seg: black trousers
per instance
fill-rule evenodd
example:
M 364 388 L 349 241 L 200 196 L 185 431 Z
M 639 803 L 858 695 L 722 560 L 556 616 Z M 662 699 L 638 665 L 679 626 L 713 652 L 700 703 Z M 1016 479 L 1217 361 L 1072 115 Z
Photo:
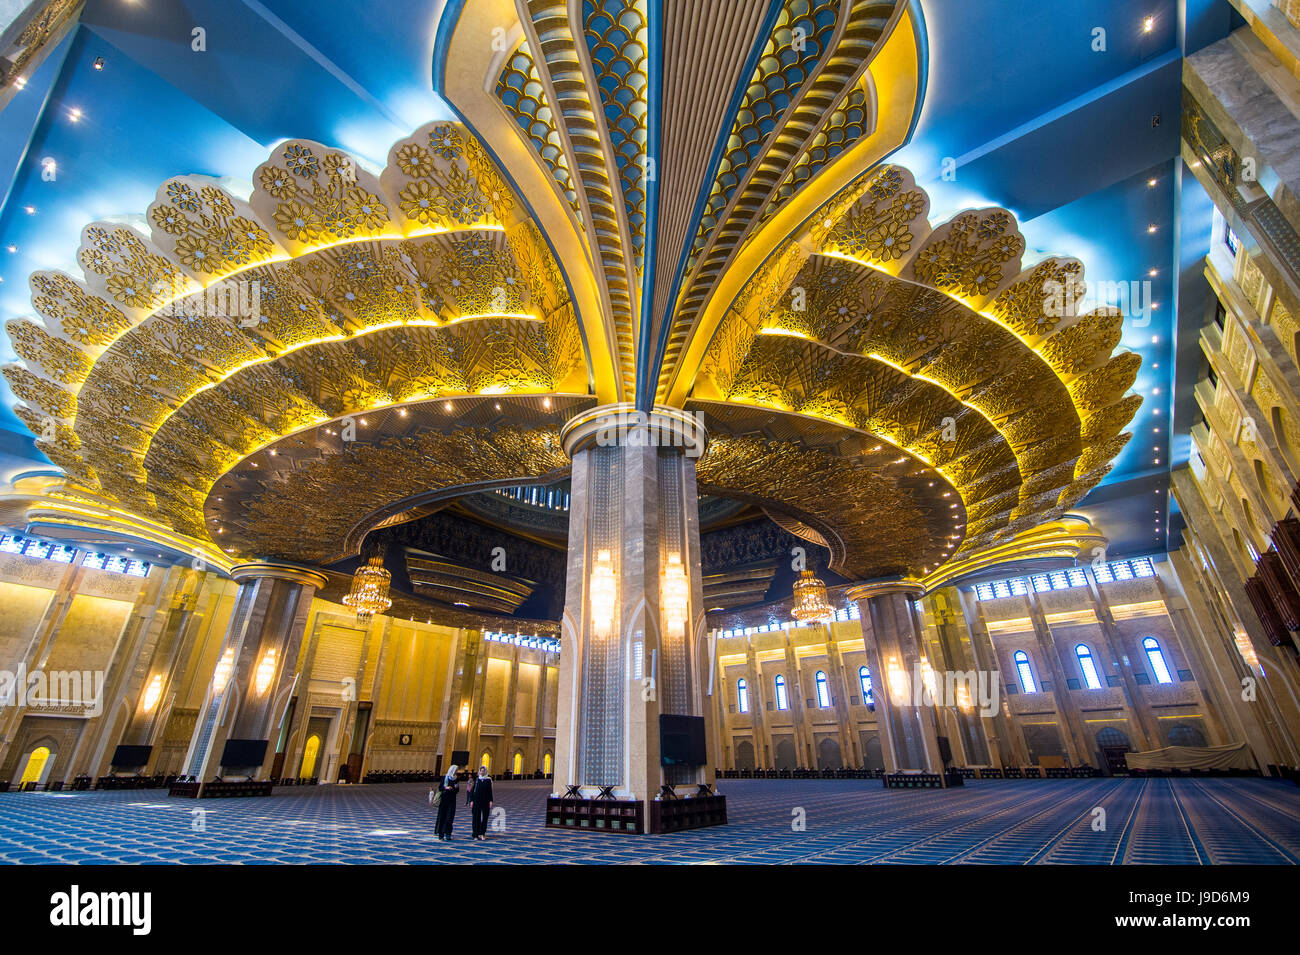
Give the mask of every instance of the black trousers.
M 472 835 L 475 836 L 485 835 L 491 810 L 489 804 L 480 804 L 476 803 L 472 805 Z
M 456 807 L 455 792 L 444 792 L 439 803 L 435 835 L 451 837 Z

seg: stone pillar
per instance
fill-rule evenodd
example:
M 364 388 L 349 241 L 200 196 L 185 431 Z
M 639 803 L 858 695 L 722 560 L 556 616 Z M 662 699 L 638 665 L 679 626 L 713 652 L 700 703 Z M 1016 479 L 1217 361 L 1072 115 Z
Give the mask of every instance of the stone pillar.
M 996 668 L 984 671 L 977 663 L 956 588 L 946 588 L 934 594 L 929 604 L 933 614 L 937 643 L 943 666 L 934 668 L 962 676 L 968 696 L 942 700 L 949 710 L 952 722 L 956 729 L 965 765 L 991 765 L 988 741 L 981 723 L 981 716 L 990 716 L 1000 704 L 1000 683 Z M 936 673 L 936 680 L 947 686 L 946 673 Z M 988 691 L 988 699 L 980 698 L 983 691 Z
M 992 714 L 982 712 L 990 751 L 990 765 L 997 767 L 1029 765 L 1028 752 L 1019 726 L 1012 718 L 1007 696 L 1002 690 L 1005 682 L 1002 678 L 997 653 L 972 591 L 964 592 L 956 590 L 956 601 L 971 637 L 971 647 L 977 670 L 989 674 L 990 690 L 996 682 L 1000 702 Z
M 133 662 L 129 681 L 122 695 L 122 706 L 129 708 L 126 723 L 116 740 L 104 740 L 105 744 L 141 747 L 135 760 L 116 767 L 119 771 L 144 770 L 151 762 L 153 744 L 161 735 L 169 709 L 165 702 L 174 692 L 173 681 L 179 678 L 184 662 L 185 637 L 206 575 L 190 569 L 173 568 L 168 574 L 167 606 L 155 613 L 146 641 Z M 106 746 L 94 765 L 88 768 L 93 776 L 109 769 L 115 753 L 113 748 Z
M 832 628 L 828 625 L 826 647 L 828 678 L 831 682 L 832 704 L 835 710 L 841 739 L 841 755 L 843 767 L 847 768 L 864 765 L 864 759 L 858 752 L 859 745 L 854 733 L 853 721 L 849 704 L 849 691 L 846 673 L 838 644 L 832 634 Z
M 568 421 L 561 438 L 572 463 L 568 564 L 557 724 L 555 791 L 562 794 L 572 785 L 591 797 L 607 786 L 620 798 L 651 800 L 666 786 L 695 788 L 695 784 L 715 782 L 708 741 L 717 733 L 708 682 L 709 665 L 700 571 L 695 459 L 703 453 L 706 437 L 696 419 L 680 411 L 662 406 L 647 414 L 622 404 L 595 408 Z M 704 764 L 661 766 L 660 714 L 702 718 L 706 740 Z M 667 614 L 675 591 L 683 602 L 673 619 Z
M 757 655 L 752 643 L 746 640 L 746 674 L 750 721 L 752 726 L 755 755 L 755 769 L 774 769 L 774 755 L 771 751 L 771 738 L 765 715 L 766 688 L 763 679 L 762 669 L 757 659 Z
M 872 680 L 875 710 L 882 737 L 882 753 L 888 773 L 910 770 L 942 774 L 943 766 L 939 752 L 936 714 L 933 705 L 925 705 L 924 693 L 916 684 L 922 673 L 925 656 L 913 601 L 923 594 L 922 586 L 910 581 L 890 580 L 865 583 L 849 588 L 846 596 L 858 602 L 864 639 Z
M 235 605 L 215 671 L 210 681 L 186 758 L 184 772 L 204 783 L 216 775 L 265 778 L 273 756 L 269 742 L 282 720 L 294 686 L 296 664 L 312 597 L 328 580 L 318 572 L 290 564 L 261 562 L 234 566 L 230 574 L 239 585 Z

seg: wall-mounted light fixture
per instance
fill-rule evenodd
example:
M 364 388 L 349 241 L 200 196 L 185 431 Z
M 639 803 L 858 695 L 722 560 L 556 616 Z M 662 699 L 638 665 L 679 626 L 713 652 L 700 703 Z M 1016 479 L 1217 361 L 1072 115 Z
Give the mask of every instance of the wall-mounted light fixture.
M 276 664 L 276 652 L 274 648 L 270 648 L 266 652 L 258 666 L 255 676 L 254 685 L 259 694 L 265 693 L 270 686 L 275 674 Z
M 234 647 L 228 647 L 215 667 L 213 679 L 213 691 L 219 694 L 224 690 L 233 671 L 234 661 Z
M 146 713 L 152 711 L 156 705 L 161 695 L 163 678 L 161 674 L 155 674 L 150 681 L 145 690 L 143 697 L 143 709 Z
M 609 549 L 599 549 L 591 575 L 590 586 L 590 607 L 592 631 L 596 636 L 607 637 L 612 629 L 617 592 L 611 553 Z
M 662 574 L 661 599 L 665 630 L 668 633 L 676 634 L 684 630 L 687 620 L 689 585 L 682 562 L 680 553 L 672 552 L 667 555 L 667 563 Z

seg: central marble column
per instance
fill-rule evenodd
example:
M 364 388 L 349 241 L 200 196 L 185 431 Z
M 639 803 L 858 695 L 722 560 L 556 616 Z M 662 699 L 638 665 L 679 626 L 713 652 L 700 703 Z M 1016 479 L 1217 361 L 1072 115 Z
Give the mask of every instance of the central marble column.
M 293 688 L 298 655 L 313 594 L 328 582 L 324 575 L 309 569 L 283 563 L 259 562 L 234 566 L 230 574 L 239 584 L 235 606 L 187 754 L 185 773 L 204 783 L 217 774 L 264 779 L 272 759 L 269 742 L 284 717 Z
M 882 754 L 888 774 L 911 770 L 943 774 L 943 764 L 939 750 L 936 714 L 932 696 L 927 696 L 919 682 L 933 673 L 923 647 L 914 602 L 924 591 L 919 584 L 899 579 L 860 584 L 848 589 L 847 596 L 858 602 L 866 652 L 868 656 L 876 715 L 882 731 Z
M 587 798 L 607 789 L 619 799 L 653 800 L 668 787 L 694 794 L 698 784 L 713 784 L 715 770 L 707 756 L 716 732 L 700 570 L 695 461 L 704 451 L 706 435 L 694 417 L 673 408 L 657 407 L 650 414 L 616 404 L 597 408 L 569 420 L 562 432 L 563 445 L 572 462 L 568 560 L 558 709 L 555 791 L 561 795 L 576 785 Z M 704 759 L 663 763 L 659 717 L 694 717 L 675 726 L 705 733 Z

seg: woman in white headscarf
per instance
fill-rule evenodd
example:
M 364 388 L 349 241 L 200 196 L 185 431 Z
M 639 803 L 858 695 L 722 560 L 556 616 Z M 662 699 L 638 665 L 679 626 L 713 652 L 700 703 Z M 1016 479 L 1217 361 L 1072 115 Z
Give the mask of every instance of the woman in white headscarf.
M 454 764 L 449 767 L 448 773 L 438 783 L 439 798 L 437 820 L 435 828 L 435 835 L 441 840 L 451 840 L 459 786 L 458 775 L 459 767 Z

